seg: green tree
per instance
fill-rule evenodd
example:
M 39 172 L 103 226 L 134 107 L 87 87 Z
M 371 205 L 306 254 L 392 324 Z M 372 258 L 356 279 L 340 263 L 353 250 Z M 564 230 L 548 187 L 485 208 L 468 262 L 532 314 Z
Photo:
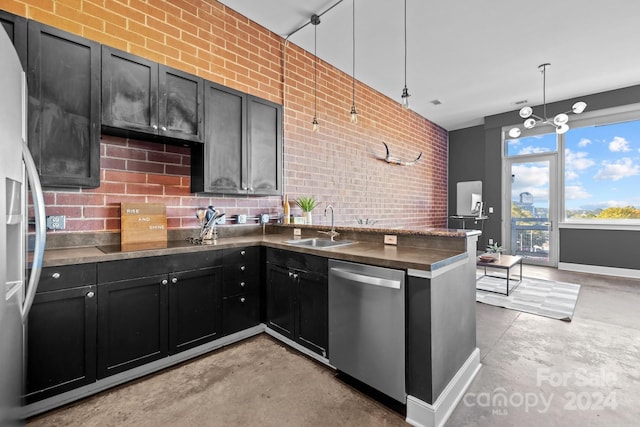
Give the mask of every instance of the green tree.
M 514 203 L 512 203 L 511 210 L 511 217 L 514 218 L 532 218 L 532 213 L 529 211 L 525 210 L 520 206 L 519 206 Z

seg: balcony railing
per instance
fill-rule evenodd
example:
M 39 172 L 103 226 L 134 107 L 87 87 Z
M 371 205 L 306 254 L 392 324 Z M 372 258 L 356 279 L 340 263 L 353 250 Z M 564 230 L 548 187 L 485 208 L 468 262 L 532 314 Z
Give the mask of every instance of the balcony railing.
M 512 255 L 520 255 L 525 258 L 541 260 L 548 260 L 549 254 L 549 235 L 551 223 L 548 218 L 511 218 L 511 234 L 510 251 Z

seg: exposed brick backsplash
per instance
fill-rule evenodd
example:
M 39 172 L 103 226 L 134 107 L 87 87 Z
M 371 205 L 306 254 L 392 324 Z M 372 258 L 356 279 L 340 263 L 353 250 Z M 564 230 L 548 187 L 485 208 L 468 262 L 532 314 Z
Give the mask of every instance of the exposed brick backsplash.
M 353 225 L 359 217 L 386 226 L 446 227 L 448 136 L 445 130 L 363 84 L 356 81 L 356 103 L 360 115 L 356 126 L 349 121 L 352 82 L 350 76 L 318 59 L 317 66 L 317 115 L 321 126 L 319 134 L 311 131 L 311 122 L 314 112 L 313 82 L 314 56 L 291 43 L 286 46 L 286 76 L 283 80 L 283 39 L 215 1 L 191 0 L 132 0 L 128 2 L 77 0 L 71 3 L 51 0 L 11 0 L 1 5 L 5 10 L 200 76 L 204 78 L 284 105 L 284 188 L 291 202 L 299 195 L 315 195 L 321 203 L 314 213 L 314 224 L 327 224 L 322 211 L 328 202 L 335 206 L 336 224 Z M 186 148 L 102 135 L 101 147 L 101 185 L 98 189 L 50 190 L 45 193 L 46 213 L 67 215 L 67 231 L 119 231 L 119 203 L 125 201 L 163 203 L 167 205 L 168 227 L 173 229 L 197 227 L 194 208 L 212 204 L 231 214 L 281 213 L 281 199 L 277 197 L 239 197 L 196 195 L 190 193 L 190 151 Z M 423 151 L 422 159 L 414 166 L 397 166 L 375 159 L 385 154 L 382 141 L 389 145 L 392 155 L 409 161 Z M 294 206 L 291 213 L 299 215 L 299 209 Z

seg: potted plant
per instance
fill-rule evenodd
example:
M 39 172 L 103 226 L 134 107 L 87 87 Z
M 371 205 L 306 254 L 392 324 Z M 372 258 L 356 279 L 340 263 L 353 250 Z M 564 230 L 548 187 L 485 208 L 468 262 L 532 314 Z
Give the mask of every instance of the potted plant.
M 303 213 L 303 216 L 305 219 L 306 224 L 312 224 L 311 212 L 317 205 L 316 199 L 312 196 L 302 196 L 297 198 L 295 202 L 301 209 Z
M 505 249 L 497 243 L 494 243 L 490 245 L 487 245 L 487 249 L 486 249 L 488 254 L 497 254 L 497 258 L 500 259 L 500 256 L 502 252 L 504 252 Z

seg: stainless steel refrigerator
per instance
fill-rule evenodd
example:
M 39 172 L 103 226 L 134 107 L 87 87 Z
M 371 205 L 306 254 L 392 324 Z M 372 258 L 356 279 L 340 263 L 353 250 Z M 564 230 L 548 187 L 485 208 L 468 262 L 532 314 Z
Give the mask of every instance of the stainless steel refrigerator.
M 0 291 L 0 426 L 23 425 L 22 400 L 24 389 L 26 351 L 25 346 L 25 325 L 40 275 L 45 243 L 44 201 L 37 172 L 27 145 L 27 89 L 26 78 L 15 50 L 6 32 L 0 25 L 0 219 L 0 285 L 5 284 Z M 29 200 L 33 205 L 36 220 L 35 241 L 32 255 L 28 250 L 27 241 Z

